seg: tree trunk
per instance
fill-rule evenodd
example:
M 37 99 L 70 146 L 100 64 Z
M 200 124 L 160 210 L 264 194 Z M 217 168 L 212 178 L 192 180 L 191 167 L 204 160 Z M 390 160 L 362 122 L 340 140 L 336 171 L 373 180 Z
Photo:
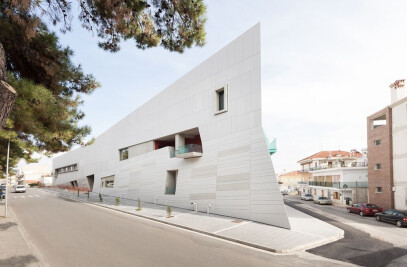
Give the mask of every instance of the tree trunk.
M 0 42 L 0 130 L 3 127 L 12 109 L 15 100 L 17 96 L 17 92 L 5 81 L 7 81 L 6 68 L 6 60 L 4 50 L 2 45 Z

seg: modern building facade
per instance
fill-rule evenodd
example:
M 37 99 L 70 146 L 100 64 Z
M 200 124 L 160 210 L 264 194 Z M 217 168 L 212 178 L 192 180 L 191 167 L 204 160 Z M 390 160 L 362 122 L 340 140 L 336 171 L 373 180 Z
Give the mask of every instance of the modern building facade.
M 242 35 L 99 136 L 92 145 L 74 150 L 52 160 L 58 185 L 87 186 L 95 192 L 112 195 L 122 195 L 143 201 L 188 209 L 192 209 L 197 205 L 199 211 L 205 212 L 209 209 L 211 213 L 246 219 L 286 228 L 290 227 L 282 197 L 279 190 L 262 125 L 260 24 L 258 24 Z
M 369 201 L 376 203 L 385 208 L 394 208 L 403 210 L 407 209 L 407 110 L 407 89 L 405 85 L 405 80 L 397 80 L 390 85 L 391 105 L 373 114 L 367 118 L 367 130 L 369 157 L 369 162 L 373 162 L 369 166 Z

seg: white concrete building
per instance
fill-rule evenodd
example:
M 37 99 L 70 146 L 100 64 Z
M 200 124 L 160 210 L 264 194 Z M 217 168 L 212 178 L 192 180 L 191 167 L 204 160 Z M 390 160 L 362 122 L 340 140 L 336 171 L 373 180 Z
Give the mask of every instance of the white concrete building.
M 392 144 L 393 174 L 394 207 L 397 209 L 406 210 L 407 208 L 407 135 L 407 88 L 405 85 L 405 80 L 398 80 L 390 86 L 391 92 L 391 103 L 390 107 L 392 111 Z
M 41 178 L 44 176 L 49 176 L 51 175 L 51 171 L 49 166 L 45 165 L 35 164 L 28 164 L 23 166 L 19 169 L 17 176 L 19 185 L 20 184 L 25 184 L 41 182 Z
M 249 30 L 143 105 L 99 136 L 91 146 L 80 148 L 53 159 L 53 168 L 56 174 L 56 184 L 89 187 L 95 192 L 112 195 L 120 195 L 144 201 L 190 209 L 196 204 L 199 211 L 206 212 L 209 207 L 211 213 L 252 220 L 285 228 L 290 228 L 283 200 L 281 196 L 262 127 L 260 25 L 258 24 Z
M 346 198 L 349 198 L 353 203 L 360 202 L 368 202 L 368 196 L 367 190 L 368 184 L 368 174 L 367 165 L 361 166 L 356 165 L 354 166 L 351 165 L 347 167 L 341 167 L 341 166 L 313 171 L 311 171 L 312 177 L 312 181 L 309 182 L 307 193 L 311 193 L 312 195 L 325 196 L 330 198 L 333 203 L 346 204 Z
M 347 198 L 353 202 L 367 202 L 368 198 L 367 188 L 368 184 L 367 150 L 362 148 L 361 153 L 355 150 L 349 152 L 340 150 L 332 151 L 321 151 L 299 161 L 302 169 L 305 173 L 310 172 L 310 177 L 307 182 L 299 185 L 302 194 L 309 193 L 313 195 L 329 197 L 333 203 L 342 204 L 346 204 Z

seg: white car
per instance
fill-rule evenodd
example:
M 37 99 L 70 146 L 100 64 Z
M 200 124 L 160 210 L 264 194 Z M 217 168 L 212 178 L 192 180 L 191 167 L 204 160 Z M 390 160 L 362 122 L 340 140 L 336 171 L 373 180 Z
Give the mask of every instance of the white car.
M 23 185 L 18 185 L 14 188 L 14 192 L 19 193 L 19 192 L 24 193 L 26 192 L 26 187 Z

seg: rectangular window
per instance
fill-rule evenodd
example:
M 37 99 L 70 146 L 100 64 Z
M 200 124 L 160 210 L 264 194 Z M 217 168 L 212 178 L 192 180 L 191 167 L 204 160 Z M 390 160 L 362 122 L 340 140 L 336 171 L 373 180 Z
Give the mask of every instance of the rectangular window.
M 101 187 L 106 188 L 113 188 L 114 186 L 114 182 L 115 176 L 113 175 L 111 176 L 109 176 L 101 178 Z
M 222 113 L 227 111 L 228 107 L 227 102 L 228 95 L 227 90 L 227 85 L 225 85 L 225 86 L 215 91 L 215 115 Z
M 381 163 L 377 163 L 376 165 L 375 163 L 375 170 L 380 170 L 381 168 Z
M 381 143 L 381 139 L 377 139 L 379 140 L 374 140 L 374 144 L 375 146 L 379 146 Z
M 375 190 L 376 193 L 382 193 L 382 187 L 376 187 Z
M 382 126 L 385 126 L 386 124 L 386 114 L 384 114 L 372 120 L 371 121 L 371 128 L 372 130 Z
M 128 159 L 128 148 L 124 148 L 124 149 L 119 150 L 120 156 L 120 160 L 124 160 Z
M 165 187 L 165 194 L 168 195 L 175 195 L 176 191 L 176 187 L 178 171 L 177 170 L 173 170 L 171 171 L 167 171 L 167 175 Z

